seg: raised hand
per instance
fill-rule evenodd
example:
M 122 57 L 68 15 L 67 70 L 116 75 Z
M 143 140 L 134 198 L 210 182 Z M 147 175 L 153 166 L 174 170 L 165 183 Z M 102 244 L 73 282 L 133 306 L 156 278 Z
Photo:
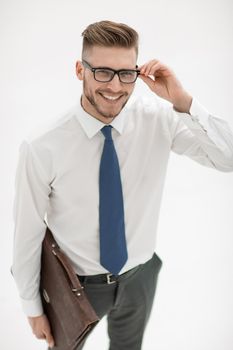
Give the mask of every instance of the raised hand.
M 167 66 L 158 60 L 157 59 L 153 59 L 139 67 L 140 73 L 139 77 L 145 82 L 152 91 L 160 97 L 165 99 L 172 103 L 175 109 L 179 111 L 188 113 L 192 102 L 192 96 L 185 90 L 180 82 L 177 78 L 172 70 Z

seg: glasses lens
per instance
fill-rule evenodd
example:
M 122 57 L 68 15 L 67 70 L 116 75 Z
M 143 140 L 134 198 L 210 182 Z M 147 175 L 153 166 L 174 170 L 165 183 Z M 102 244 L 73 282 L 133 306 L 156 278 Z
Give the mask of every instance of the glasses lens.
M 101 82 L 107 82 L 111 80 L 113 78 L 114 72 L 110 70 L 106 69 L 96 69 L 95 72 L 95 79 Z
M 132 70 L 133 71 L 129 70 L 126 70 L 128 71 L 123 71 L 119 72 L 119 74 L 121 82 L 126 83 L 131 83 L 135 81 L 137 77 L 137 72 Z

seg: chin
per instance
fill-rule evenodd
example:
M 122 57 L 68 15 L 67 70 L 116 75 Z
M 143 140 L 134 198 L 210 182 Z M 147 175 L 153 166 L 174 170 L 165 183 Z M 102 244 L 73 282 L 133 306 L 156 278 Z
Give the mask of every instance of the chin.
M 120 112 L 113 114 L 102 114 L 102 118 L 103 117 L 106 119 L 114 119 L 116 116 L 117 118 L 117 116 Z
M 100 116 L 105 118 L 108 119 L 112 119 L 116 117 L 121 111 L 123 107 L 121 108 L 115 112 L 114 110 L 114 113 L 111 109 L 111 112 L 108 113 L 108 111 L 103 111 L 99 110 L 98 112 Z

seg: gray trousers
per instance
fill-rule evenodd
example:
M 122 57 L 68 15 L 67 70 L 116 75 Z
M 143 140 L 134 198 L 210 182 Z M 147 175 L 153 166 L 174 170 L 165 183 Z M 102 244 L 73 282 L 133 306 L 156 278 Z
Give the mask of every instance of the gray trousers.
M 86 282 L 83 283 L 84 289 L 92 305 L 100 319 L 104 316 L 107 315 L 108 333 L 110 343 L 109 350 L 141 350 L 142 342 L 145 328 L 151 312 L 157 283 L 157 278 L 162 264 L 161 260 L 155 252 L 151 259 L 145 263 L 140 265 L 129 273 L 123 274 L 121 279 L 117 282 L 113 284 L 93 284 Z M 76 348 L 82 350 L 85 343 Z M 97 348 L 102 350 L 100 343 Z

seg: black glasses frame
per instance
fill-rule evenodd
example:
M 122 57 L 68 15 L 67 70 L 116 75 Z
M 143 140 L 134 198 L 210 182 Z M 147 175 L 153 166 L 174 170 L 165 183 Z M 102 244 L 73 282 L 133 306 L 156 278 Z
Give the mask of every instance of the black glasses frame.
M 135 82 L 140 74 L 140 70 L 135 69 L 125 69 L 115 70 L 111 68 L 107 67 L 99 67 L 95 68 L 90 65 L 87 61 L 83 60 L 82 59 L 82 64 L 87 68 L 91 70 L 93 72 L 94 78 L 96 81 L 104 83 L 106 82 L 110 82 L 114 77 L 117 73 L 119 79 L 121 83 L 127 84 L 131 84 Z M 103 81 L 96 79 L 96 70 L 100 70 L 98 69 L 102 70 L 103 69 L 109 71 L 113 73 L 113 75 L 109 80 Z M 120 73 L 122 72 L 136 72 L 137 74 L 135 78 L 132 82 L 125 82 L 121 80 Z M 138 67 L 137 65 L 136 68 Z

